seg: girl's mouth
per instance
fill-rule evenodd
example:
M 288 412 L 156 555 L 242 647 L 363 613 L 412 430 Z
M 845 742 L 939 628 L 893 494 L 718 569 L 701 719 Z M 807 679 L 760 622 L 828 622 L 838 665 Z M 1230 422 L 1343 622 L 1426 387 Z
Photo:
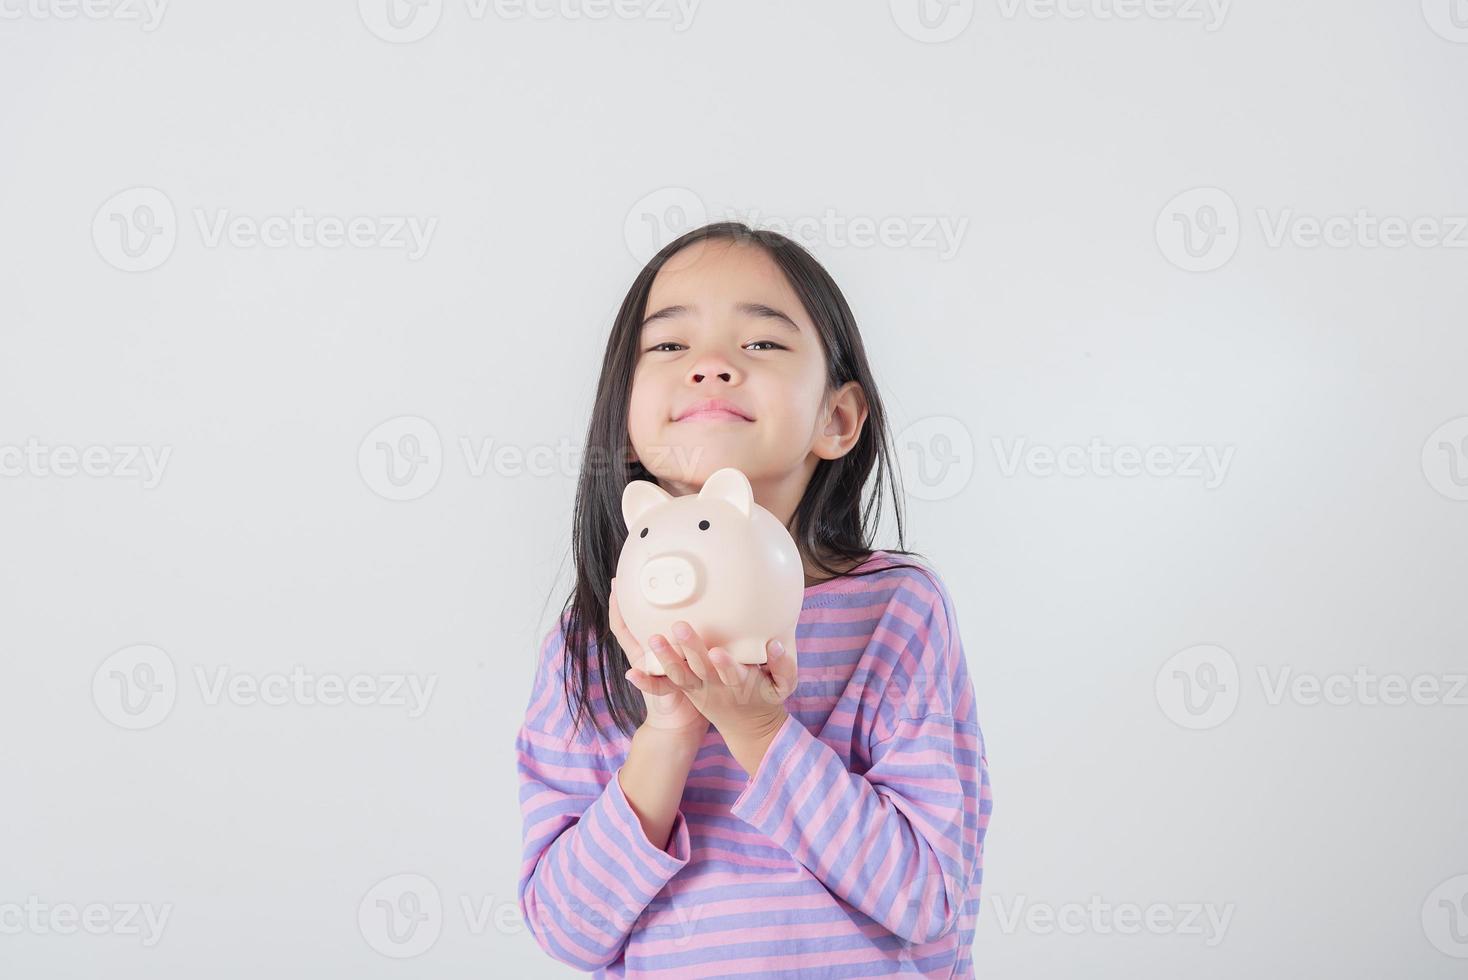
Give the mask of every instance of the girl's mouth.
M 690 413 L 676 420 L 680 422 L 697 421 L 716 421 L 749 422 L 750 420 L 736 413 L 720 409 L 706 409 Z

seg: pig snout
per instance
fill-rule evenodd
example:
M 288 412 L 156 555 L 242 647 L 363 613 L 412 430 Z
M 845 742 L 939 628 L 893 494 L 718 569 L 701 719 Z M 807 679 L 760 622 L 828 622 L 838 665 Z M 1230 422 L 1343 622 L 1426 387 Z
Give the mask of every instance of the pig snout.
M 669 606 L 681 603 L 694 594 L 698 583 L 698 572 L 693 562 L 683 555 L 669 554 L 650 559 L 643 565 L 639 575 L 639 585 L 643 597 L 653 606 Z

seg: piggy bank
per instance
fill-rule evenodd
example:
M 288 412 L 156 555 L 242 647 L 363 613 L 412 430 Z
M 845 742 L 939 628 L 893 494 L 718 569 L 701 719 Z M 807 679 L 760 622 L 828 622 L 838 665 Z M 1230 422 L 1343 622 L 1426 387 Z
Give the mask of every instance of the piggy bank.
M 621 508 L 629 532 L 619 556 L 616 578 L 617 599 L 625 624 L 644 652 L 644 671 L 662 676 L 665 672 L 647 645 L 652 634 L 661 634 L 676 648 L 672 627 L 677 620 L 687 621 L 710 648 L 720 646 L 738 663 L 765 664 L 767 641 L 778 638 L 793 663 L 796 659 L 795 633 L 804 600 L 804 571 L 796 543 L 781 521 L 755 502 L 748 478 L 737 468 L 722 468 L 708 477 L 699 493 L 675 497 L 650 482 L 638 480 L 625 486 Z

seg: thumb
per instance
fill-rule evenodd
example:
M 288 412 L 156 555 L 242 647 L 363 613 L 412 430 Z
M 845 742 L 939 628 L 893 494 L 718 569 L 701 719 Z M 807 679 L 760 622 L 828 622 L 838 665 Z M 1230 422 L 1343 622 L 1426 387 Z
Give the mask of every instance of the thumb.
M 779 640 L 771 640 L 767 645 L 767 666 L 775 694 L 782 700 L 788 697 L 796 688 L 798 681 L 798 667 L 792 652 L 785 649 Z

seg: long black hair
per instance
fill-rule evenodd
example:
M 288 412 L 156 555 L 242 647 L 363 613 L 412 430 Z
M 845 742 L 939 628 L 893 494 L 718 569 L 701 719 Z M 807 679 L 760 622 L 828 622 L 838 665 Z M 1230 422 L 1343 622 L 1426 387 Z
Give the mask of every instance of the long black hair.
M 665 246 L 645 265 L 628 290 L 610 331 L 587 434 L 575 498 L 571 546 L 576 582 L 560 613 L 565 637 L 563 684 L 576 729 L 585 716 L 596 719 L 589 682 L 589 659 L 594 635 L 600 682 L 609 715 L 620 730 L 628 734 L 645 719 L 646 705 L 641 691 L 623 676 L 631 663 L 609 628 L 609 589 L 627 532 L 620 506 L 624 489 L 631 480 L 657 481 L 641 462 L 632 460 L 628 429 L 628 408 L 645 307 L 654 278 L 671 256 L 704 239 L 746 242 L 763 247 L 781 269 L 819 333 L 825 354 L 827 392 L 854 379 L 865 394 L 868 416 L 855 446 L 838 460 L 819 460 L 792 519 L 790 528 L 803 558 L 829 576 L 847 576 L 846 568 L 870 559 L 884 482 L 893 499 L 898 547 L 883 551 L 920 558 L 904 548 L 901 476 L 892 463 L 889 427 L 854 316 L 833 278 L 808 251 L 787 236 L 735 222 L 718 222 L 690 231 Z M 871 574 L 894 566 L 881 565 L 856 575 Z M 863 506 L 862 493 L 873 476 L 870 492 Z

